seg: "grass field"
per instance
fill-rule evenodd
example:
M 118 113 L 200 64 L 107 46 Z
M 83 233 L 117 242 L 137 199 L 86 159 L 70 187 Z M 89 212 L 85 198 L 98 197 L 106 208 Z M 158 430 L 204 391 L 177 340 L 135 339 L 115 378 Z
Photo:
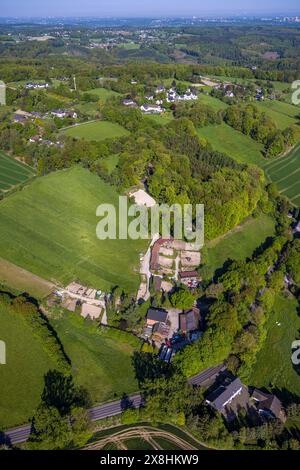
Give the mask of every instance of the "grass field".
M 208 140 L 211 144 L 214 150 L 224 153 L 232 157 L 242 163 L 255 164 L 262 166 L 266 161 L 263 157 L 261 151 L 263 150 L 263 146 L 247 136 L 237 131 L 223 122 L 221 125 L 209 126 L 199 129 L 198 132 L 199 136 Z
M 268 388 L 275 387 L 281 392 L 287 391 L 299 395 L 300 393 L 300 377 L 294 369 L 291 360 L 292 349 L 291 348 L 292 342 L 298 338 L 300 326 L 300 318 L 297 314 L 297 302 L 295 298 L 286 298 L 282 295 L 278 295 L 276 299 L 274 312 L 268 320 L 266 328 L 268 332 L 264 346 L 257 356 L 257 360 L 253 367 L 249 380 L 249 384 L 259 387 L 264 387 Z M 280 327 L 275 323 L 280 322 Z
M 275 224 L 273 219 L 265 214 L 260 217 L 255 219 L 251 218 L 228 234 L 226 236 L 207 243 L 203 251 L 203 257 L 202 262 L 204 264 L 200 271 L 201 276 L 207 281 L 213 277 L 216 270 L 221 268 L 228 259 L 239 260 L 243 260 L 252 255 L 255 249 L 263 243 L 267 237 L 272 236 L 274 233 Z
M 201 94 L 199 94 L 199 102 L 202 104 L 208 105 L 216 111 L 218 111 L 226 109 L 228 106 L 227 104 L 217 98 L 213 97 L 209 95 Z
M 91 140 L 100 141 L 107 139 L 118 138 L 127 135 L 128 131 L 118 124 L 105 121 L 95 121 L 97 122 L 86 123 L 80 124 L 76 126 L 73 126 L 65 130 L 64 129 L 64 133 L 69 136 L 77 138 L 83 138 L 87 140 Z
M 281 193 L 288 197 L 295 206 L 300 206 L 300 144 L 298 144 L 288 155 L 274 159 L 266 163 L 263 167 L 266 174 L 269 179 L 277 184 L 277 186 Z
M 11 158 L 0 151 L 0 193 L 11 189 L 15 186 L 26 181 L 30 178 L 34 176 L 34 170 L 18 161 Z
M 284 129 L 287 127 L 297 123 L 300 120 L 296 118 L 300 113 L 300 108 L 291 104 L 286 103 L 275 100 L 271 101 L 270 99 L 265 101 L 256 103 L 256 105 L 260 110 L 264 112 L 272 118 L 280 129 Z
M 90 94 L 95 95 L 100 99 L 98 100 L 106 101 L 108 98 L 116 96 L 121 96 L 120 94 L 112 90 L 109 90 L 105 88 L 94 88 L 96 89 L 92 89 L 88 90 L 82 94 L 86 93 Z
M 7 354 L 6 365 L 1 365 L 0 384 L 1 393 L 0 396 L 0 430 L 4 428 L 11 427 L 24 423 L 32 416 L 36 407 L 38 406 L 44 382 L 43 378 L 45 373 L 50 369 L 56 366 L 47 355 L 39 341 L 33 335 L 31 330 L 17 313 L 9 312 L 0 307 L 0 322 L 1 340 L 5 341 Z
M 172 114 L 172 113 L 167 112 L 159 115 L 145 115 L 144 118 L 147 119 L 154 121 L 158 124 L 163 125 L 167 124 L 173 120 L 174 118 Z
M 114 399 L 121 398 L 124 393 L 132 394 L 138 390 L 138 385 L 135 379 L 135 375 L 133 367 L 131 363 L 131 357 L 134 350 L 139 350 L 141 345 L 140 341 L 134 336 L 121 331 L 110 329 L 100 329 L 93 323 L 87 324 L 81 316 L 71 313 L 67 313 L 59 319 L 52 320 L 51 322 L 64 346 L 66 352 L 72 363 L 73 374 L 76 382 L 88 389 L 94 402 L 99 403 Z
M 134 291 L 139 283 L 138 269 L 140 252 L 145 251 L 147 242 L 138 240 L 99 240 L 96 236 L 96 226 L 100 219 L 96 217 L 96 209 L 100 203 L 110 203 L 118 208 L 118 195 L 112 187 L 106 184 L 97 176 L 79 167 L 55 173 L 37 179 L 30 185 L 0 202 L 0 249 L 1 257 L 43 278 L 54 282 L 58 281 L 65 285 L 75 278 L 92 287 L 104 289 L 109 289 L 113 286 L 118 285 L 129 291 Z
M 36 298 L 37 299 L 42 299 L 51 293 L 55 289 L 55 285 L 50 282 L 43 279 L 15 265 L 4 259 L 0 258 L 0 285 L 7 286 L 21 293 L 27 293 Z

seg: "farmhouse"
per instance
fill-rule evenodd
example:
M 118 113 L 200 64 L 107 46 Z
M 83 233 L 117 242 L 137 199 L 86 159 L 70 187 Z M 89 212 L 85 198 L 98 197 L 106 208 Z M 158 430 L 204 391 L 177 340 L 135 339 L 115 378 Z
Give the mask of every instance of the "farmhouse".
M 39 83 L 28 83 L 25 88 L 28 89 L 46 89 L 50 86 L 49 85 L 48 83 L 43 84 Z
M 183 333 L 187 333 L 198 330 L 199 329 L 200 317 L 200 311 L 198 308 L 194 307 L 194 308 L 186 312 L 181 313 L 179 317 L 179 328 Z
M 51 110 L 51 115 L 55 117 L 63 119 L 64 118 L 69 117 L 75 119 L 77 119 L 78 116 L 76 112 L 64 110 L 62 109 L 56 109 L 52 111 Z
M 166 90 L 165 86 L 161 85 L 162 86 L 158 86 L 155 91 L 155 94 L 159 94 L 164 92 Z
M 148 114 L 160 114 L 164 112 L 164 109 L 159 105 L 153 105 L 143 104 L 140 108 L 143 113 Z
M 146 321 L 147 319 L 147 326 L 153 326 L 159 323 L 166 323 L 168 316 L 168 312 L 164 310 L 160 309 L 153 308 L 149 308 L 147 314 Z
M 246 386 L 244 386 L 238 377 L 231 379 L 230 377 L 226 377 L 223 382 L 215 391 L 208 395 L 206 399 L 206 403 L 212 408 L 222 414 L 226 421 L 230 422 L 235 419 L 235 418 L 240 410 L 244 409 L 247 411 L 249 410 L 250 398 L 248 390 Z
M 285 423 L 286 420 L 286 415 L 283 409 L 281 401 L 274 395 L 263 392 L 258 389 L 254 389 L 253 393 L 251 398 L 255 401 L 258 412 L 260 416 L 272 419 L 278 419 Z
M 129 107 L 137 107 L 137 104 L 131 99 L 124 99 L 123 101 L 123 105 Z

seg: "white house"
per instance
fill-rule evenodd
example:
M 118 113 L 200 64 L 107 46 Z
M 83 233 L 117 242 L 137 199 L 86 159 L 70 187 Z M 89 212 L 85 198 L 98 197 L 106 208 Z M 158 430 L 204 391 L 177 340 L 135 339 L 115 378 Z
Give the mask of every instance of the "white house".
M 160 114 L 164 112 L 164 109 L 159 105 L 153 105 L 143 104 L 140 108 L 143 113 L 148 114 Z

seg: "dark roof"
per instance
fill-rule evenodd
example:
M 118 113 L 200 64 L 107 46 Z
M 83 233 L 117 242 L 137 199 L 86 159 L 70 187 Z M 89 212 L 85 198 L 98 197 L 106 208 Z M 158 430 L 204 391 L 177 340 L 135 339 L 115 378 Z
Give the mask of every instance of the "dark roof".
M 153 321 L 165 323 L 167 319 L 168 313 L 165 311 L 161 309 L 149 308 L 148 312 L 147 313 L 147 320 L 151 320 Z
M 215 367 L 211 367 L 188 379 L 189 384 L 197 386 L 202 386 L 206 385 L 210 382 L 212 381 L 214 382 L 217 376 L 226 369 L 226 365 L 222 364 Z
M 179 319 L 180 321 L 180 330 L 187 332 L 197 330 L 199 326 L 200 314 L 199 309 L 195 308 L 187 312 L 181 314 Z
M 238 392 L 242 390 L 243 386 L 239 378 L 235 378 L 234 380 L 227 385 L 223 385 L 219 387 L 216 391 L 212 393 L 207 397 L 207 401 L 216 409 L 221 412 L 226 405 Z
M 181 279 L 188 278 L 199 278 L 199 273 L 196 271 L 184 271 L 186 272 L 181 272 L 180 271 L 179 276 Z
M 283 420 L 285 419 L 285 414 L 283 410 L 281 401 L 274 395 L 263 392 L 258 389 L 253 390 L 252 398 L 253 398 L 259 402 L 258 406 L 258 410 L 271 412 L 272 415 L 277 418 Z

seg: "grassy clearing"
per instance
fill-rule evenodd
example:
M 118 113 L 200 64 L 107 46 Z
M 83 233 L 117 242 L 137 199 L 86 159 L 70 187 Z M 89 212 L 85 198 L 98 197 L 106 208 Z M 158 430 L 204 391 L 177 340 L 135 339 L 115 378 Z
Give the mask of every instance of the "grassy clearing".
M 268 178 L 277 184 L 277 186 L 281 193 L 288 197 L 295 206 L 300 206 L 300 144 L 298 144 L 289 154 L 283 157 L 279 157 L 268 162 L 263 167 Z
M 242 225 L 230 232 L 224 237 L 212 241 L 207 243 L 203 251 L 203 265 L 200 271 L 202 276 L 206 281 L 212 278 L 217 270 L 223 267 L 224 263 L 228 260 L 243 260 L 252 255 L 255 249 L 259 246 L 269 237 L 273 235 L 275 226 L 274 221 L 272 218 L 266 215 L 263 215 L 258 218 L 250 218 Z
M 300 395 L 300 377 L 294 369 L 291 360 L 292 349 L 291 348 L 292 342 L 298 338 L 300 326 L 300 318 L 297 314 L 297 302 L 295 298 L 285 298 L 282 294 L 276 297 L 274 312 L 270 317 L 265 328 L 268 332 L 265 343 L 258 355 L 249 378 L 249 383 L 254 386 L 271 388 L 275 387 L 284 394 L 288 392 Z M 275 323 L 280 322 L 280 327 Z
M 92 89 L 85 91 L 87 92 L 83 92 L 83 94 L 86 93 L 90 94 L 95 95 L 99 98 L 99 100 L 105 101 L 110 98 L 113 97 L 121 96 L 120 94 L 112 90 L 109 90 L 105 88 L 94 88 L 96 89 Z
M 159 115 L 145 115 L 144 118 L 155 122 L 160 125 L 165 125 L 172 121 L 174 118 L 172 113 L 167 112 Z
M 213 108 L 215 112 L 226 109 L 228 106 L 227 104 L 217 98 L 210 96 L 211 95 L 200 94 L 199 97 L 199 101 L 201 104 L 208 105 Z
M 128 135 L 128 131 L 118 124 L 105 121 L 96 121 L 98 122 L 86 123 L 81 124 L 69 128 L 64 131 L 66 135 L 76 138 L 83 138 L 87 140 L 91 140 L 100 141 L 107 139 L 118 138 L 123 136 Z
M 34 170 L 18 161 L 11 158 L 0 151 L 0 193 L 11 189 L 18 184 L 26 182 L 29 179 L 34 176 Z
M 240 163 L 255 164 L 261 166 L 266 162 L 262 155 L 263 146 L 247 136 L 237 131 L 223 122 L 221 125 L 209 126 L 199 129 L 198 132 L 199 136 L 208 140 L 211 144 L 214 150 L 224 153 L 232 157 Z
M 138 269 L 140 252 L 145 251 L 147 241 L 123 240 L 99 240 L 96 236 L 96 226 L 100 219 L 96 215 L 96 209 L 100 203 L 109 203 L 118 208 L 118 195 L 112 187 L 106 184 L 97 176 L 79 167 L 55 173 L 37 179 L 30 185 L 0 202 L 0 251 L 3 258 L 45 279 L 66 284 L 75 278 L 95 288 L 108 289 L 117 284 L 128 291 L 135 291 L 139 283 Z
M 33 414 L 36 407 L 38 406 L 44 382 L 44 374 L 50 369 L 56 366 L 47 355 L 39 341 L 33 335 L 31 330 L 18 314 L 0 308 L 0 322 L 1 340 L 5 341 L 7 353 L 7 361 L 6 365 L 1 365 L 0 384 L 1 393 L 0 396 L 0 429 L 11 427 L 25 423 Z
M 138 390 L 138 385 L 135 379 L 135 375 L 131 360 L 132 353 L 140 348 L 141 343 L 136 337 L 121 331 L 110 329 L 99 329 L 94 323 L 85 321 L 83 318 L 75 314 L 67 313 L 60 318 L 51 321 L 63 344 L 66 352 L 72 363 L 73 374 L 76 382 L 88 389 L 94 402 L 101 403 L 113 399 L 121 398 L 124 393 L 132 394 Z

